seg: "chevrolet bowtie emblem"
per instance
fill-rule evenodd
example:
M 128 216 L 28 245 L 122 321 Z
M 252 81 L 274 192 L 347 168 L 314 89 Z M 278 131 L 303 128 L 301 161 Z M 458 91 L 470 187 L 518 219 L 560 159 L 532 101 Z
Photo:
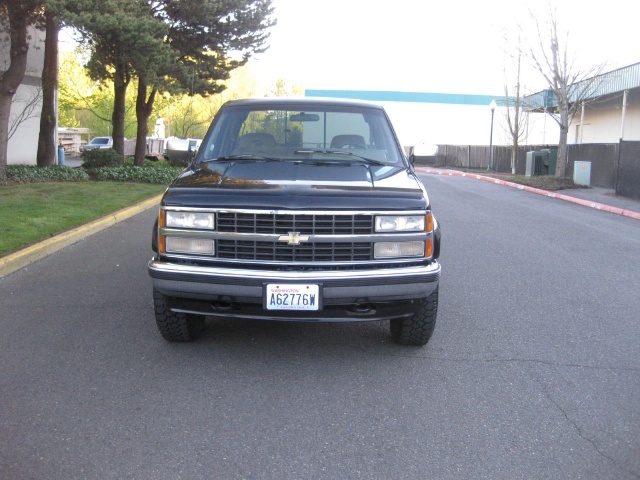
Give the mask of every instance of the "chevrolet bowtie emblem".
M 283 235 L 278 238 L 278 241 L 286 241 L 290 245 L 298 245 L 302 242 L 305 242 L 309 240 L 309 236 L 305 235 L 302 235 L 298 232 L 289 232 L 288 235 Z

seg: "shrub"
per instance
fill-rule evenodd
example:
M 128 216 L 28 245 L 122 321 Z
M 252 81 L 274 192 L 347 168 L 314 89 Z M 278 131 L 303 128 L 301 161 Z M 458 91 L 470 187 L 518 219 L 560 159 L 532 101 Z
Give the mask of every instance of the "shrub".
M 6 176 L 8 181 L 22 183 L 31 183 L 55 181 L 85 181 L 89 178 L 87 173 L 83 169 L 73 168 L 65 166 L 53 166 L 42 168 L 32 165 L 8 165 L 6 169 Z
M 138 167 L 130 165 L 115 167 L 106 167 L 93 169 L 89 172 L 96 180 L 103 181 L 138 182 L 147 183 L 162 184 L 169 185 L 173 180 L 182 170 L 181 168 L 161 167 L 151 166 L 153 167 Z
M 124 163 L 124 158 L 118 154 L 111 148 L 107 149 L 94 149 L 83 152 L 83 163 L 82 167 L 86 169 L 92 169 L 104 167 L 113 167 L 122 166 Z
M 168 158 L 167 160 L 169 164 L 171 167 L 184 169 L 188 166 L 189 160 L 185 158 L 186 159 L 176 159 Z
M 163 159 L 153 160 L 145 157 L 144 163 L 144 167 L 155 168 L 174 168 L 169 163 L 169 162 Z M 124 166 L 134 166 L 134 157 L 127 157 L 124 162 Z
M 104 167 L 87 169 L 64 166 L 56 166 L 41 168 L 31 165 L 8 165 L 6 171 L 6 183 L 29 183 L 59 181 L 84 181 L 92 179 L 99 181 L 133 182 L 169 185 L 180 173 L 183 169 L 169 166 L 167 162 L 149 162 L 151 166 L 139 167 L 131 165 L 123 165 L 112 167 Z
M 555 191 L 564 189 L 585 188 L 583 185 L 575 184 L 573 179 L 553 176 L 532 176 L 530 177 L 518 175 L 519 176 L 510 176 L 504 179 L 507 181 L 549 191 Z

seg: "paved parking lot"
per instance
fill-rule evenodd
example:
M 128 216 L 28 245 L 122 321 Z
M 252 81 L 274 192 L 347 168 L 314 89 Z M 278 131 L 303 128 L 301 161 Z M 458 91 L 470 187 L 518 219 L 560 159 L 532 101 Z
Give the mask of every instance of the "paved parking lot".
M 307 324 L 209 320 L 204 337 L 194 344 L 166 344 L 155 329 L 146 263 L 151 256 L 149 235 L 156 211 L 151 208 L 0 279 L 0 469 L 0 478 L 135 479 L 279 478 L 454 479 L 578 478 L 637 479 L 640 475 L 640 325 L 636 319 L 640 306 L 640 223 L 629 218 L 468 178 L 424 175 L 443 233 L 443 271 L 438 325 L 432 341 L 424 348 L 401 347 L 391 342 L 385 323 L 345 324 Z

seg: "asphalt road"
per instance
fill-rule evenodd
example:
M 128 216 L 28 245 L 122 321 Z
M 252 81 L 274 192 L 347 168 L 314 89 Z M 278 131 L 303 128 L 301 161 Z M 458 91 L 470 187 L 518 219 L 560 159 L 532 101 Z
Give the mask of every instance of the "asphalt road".
M 442 279 L 438 325 L 429 346 L 422 348 L 399 347 L 390 341 L 386 324 L 304 324 L 209 320 L 204 338 L 193 344 L 168 344 L 155 329 L 146 263 L 150 257 L 150 231 L 155 213 L 154 208 L 0 279 L 0 479 L 599 479 L 639 479 L 640 475 L 640 227 L 639 221 L 468 178 L 424 176 L 443 230 Z

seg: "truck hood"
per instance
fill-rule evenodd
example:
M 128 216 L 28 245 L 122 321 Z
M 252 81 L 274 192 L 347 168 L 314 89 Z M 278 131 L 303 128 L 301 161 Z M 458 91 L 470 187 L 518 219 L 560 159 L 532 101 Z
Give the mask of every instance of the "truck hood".
M 428 199 L 421 183 L 411 171 L 395 166 L 382 166 L 357 163 L 320 162 L 310 163 L 303 162 L 244 161 L 240 162 L 218 162 L 195 166 L 182 173 L 166 191 L 162 205 L 199 207 L 290 209 L 423 209 L 428 207 Z

